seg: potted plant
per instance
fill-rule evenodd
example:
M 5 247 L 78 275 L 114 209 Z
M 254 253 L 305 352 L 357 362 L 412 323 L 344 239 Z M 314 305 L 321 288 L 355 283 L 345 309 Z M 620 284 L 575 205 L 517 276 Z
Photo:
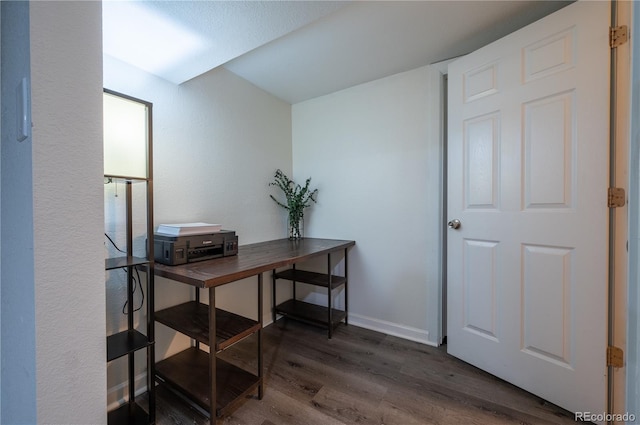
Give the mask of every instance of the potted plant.
M 269 183 L 270 186 L 277 186 L 282 190 L 286 198 L 286 202 L 280 202 L 272 195 L 269 196 L 280 206 L 288 210 L 288 229 L 289 239 L 301 239 L 303 236 L 302 223 L 303 225 L 304 208 L 310 206 L 312 202 L 316 203 L 316 196 L 319 189 L 310 190 L 309 186 L 311 178 L 307 179 L 304 186 L 297 184 L 286 176 L 279 168 L 275 173 L 273 182 Z

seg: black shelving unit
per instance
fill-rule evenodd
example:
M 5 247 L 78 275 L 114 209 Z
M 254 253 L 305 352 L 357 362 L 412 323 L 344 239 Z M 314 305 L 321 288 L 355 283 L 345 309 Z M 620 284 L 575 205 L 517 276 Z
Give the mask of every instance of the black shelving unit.
M 155 405 L 156 401 L 155 390 L 154 283 L 154 245 L 153 240 L 154 230 L 153 209 L 152 156 L 152 105 L 153 104 L 105 89 L 105 95 L 117 96 L 125 100 L 140 103 L 146 110 L 147 127 L 146 166 L 146 177 L 105 174 L 105 184 L 115 184 L 125 189 L 125 228 L 126 248 L 121 256 L 105 259 L 105 270 L 123 269 L 126 275 L 126 302 L 127 328 L 107 336 L 107 348 L 106 359 L 107 363 L 127 357 L 128 395 L 124 403 L 107 414 L 108 425 L 155 424 Z M 146 354 L 146 398 L 148 402 L 148 409 L 144 408 L 137 402 L 135 376 L 135 359 L 137 354 L 142 355 Z M 145 241 L 145 257 L 134 256 L 134 235 L 133 222 L 134 212 L 137 218 L 144 214 L 146 218 Z M 145 294 L 146 309 L 141 312 L 134 310 L 134 295 L 137 277 L 141 277 L 140 285 Z M 133 186 L 143 190 L 145 195 L 144 211 L 134 211 L 133 198 Z M 140 331 L 135 328 L 135 321 L 144 312 L 146 316 L 145 328 Z
M 147 179 L 105 175 L 105 182 L 122 184 L 125 188 L 126 244 L 126 255 L 105 259 L 105 270 L 121 269 L 126 271 L 127 289 L 127 329 L 107 336 L 107 363 L 125 356 L 128 356 L 128 398 L 126 402 L 113 411 L 108 412 L 108 425 L 145 424 L 155 424 L 155 385 L 153 380 L 155 359 L 154 354 L 154 287 L 153 234 L 151 198 L 151 182 Z M 147 206 L 147 246 L 148 258 L 133 256 L 133 226 L 132 185 L 141 184 L 146 186 Z M 149 404 L 148 413 L 136 402 L 135 371 L 135 356 L 137 352 L 146 349 L 147 363 L 147 389 Z M 134 293 L 135 289 L 134 275 L 139 267 L 144 269 L 144 290 L 146 294 L 146 331 L 143 333 L 135 329 Z

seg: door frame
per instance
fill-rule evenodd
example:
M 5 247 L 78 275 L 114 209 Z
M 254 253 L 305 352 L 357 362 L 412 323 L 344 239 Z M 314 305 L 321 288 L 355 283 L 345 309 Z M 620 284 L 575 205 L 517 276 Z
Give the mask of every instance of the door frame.
M 631 111 L 631 41 L 612 50 L 612 74 L 611 130 L 610 187 L 623 187 L 628 195 L 630 186 L 629 163 L 629 154 L 631 147 L 630 129 Z M 626 325 L 630 319 L 628 307 L 629 269 L 629 256 L 627 244 L 629 237 L 629 202 L 624 207 L 610 209 L 610 234 L 609 315 L 609 344 L 621 348 L 626 354 L 627 348 Z M 608 404 L 610 413 L 624 413 L 628 411 L 626 404 L 626 382 L 632 371 L 625 367 L 621 368 L 609 368 Z M 612 26 L 626 25 L 634 35 L 631 16 L 633 3 L 614 0 L 611 3 Z
M 431 340 L 441 346 L 446 335 L 446 244 L 446 220 L 447 170 L 446 141 L 447 124 L 445 120 L 447 115 L 443 109 L 446 105 L 446 98 L 445 80 L 448 75 L 448 66 L 455 58 L 429 65 L 428 69 L 429 89 L 429 112 L 428 110 L 430 139 L 437 140 L 437 152 L 433 152 L 437 160 L 431 160 L 429 165 L 437 168 L 439 185 L 438 201 L 442 207 L 439 211 L 437 227 L 434 234 L 438 236 L 437 249 L 438 278 L 433 291 L 437 296 L 428 298 L 428 311 L 436 313 L 431 315 L 435 320 L 429 322 L 437 324 L 430 332 Z M 436 142 L 431 145 L 436 146 Z
M 636 307 L 640 305 L 640 182 L 640 122 L 629 123 L 629 168 L 629 194 L 628 198 L 629 218 L 629 238 L 628 255 L 630 259 L 628 270 L 628 279 L 629 285 L 627 305 L 629 307 L 626 315 L 628 323 L 626 339 L 628 351 L 626 353 L 627 364 L 625 389 L 626 393 L 626 401 L 625 410 L 635 414 L 636 418 L 640 417 L 640 381 L 637 377 L 640 372 L 640 315 Z M 631 6 L 629 17 L 632 42 L 631 63 L 629 67 L 633 70 L 629 79 L 637 83 L 640 79 L 640 36 L 635 34 L 634 28 L 640 27 L 640 7 Z M 637 88 L 633 88 L 633 92 L 630 91 L 631 101 L 631 110 L 628 117 L 640 114 L 640 93 Z

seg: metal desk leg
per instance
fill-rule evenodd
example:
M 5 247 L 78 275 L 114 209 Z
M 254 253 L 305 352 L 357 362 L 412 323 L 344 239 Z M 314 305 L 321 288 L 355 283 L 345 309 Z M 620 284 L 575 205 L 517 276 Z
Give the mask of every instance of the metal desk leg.
M 271 305 L 272 311 L 272 322 L 275 323 L 276 321 L 276 269 L 273 269 L 272 272 L 272 307 Z
M 263 398 L 264 390 L 263 363 L 262 337 L 263 319 L 263 275 L 261 272 L 258 276 L 258 321 L 260 325 L 258 332 L 258 373 L 259 383 L 258 396 L 260 400 Z
M 327 254 L 328 278 L 328 338 L 331 339 L 332 337 L 333 326 L 332 315 L 332 280 L 331 257 L 331 253 Z
M 345 305 L 344 303 L 345 315 L 345 325 L 348 325 L 348 250 L 349 249 L 345 248 L 344 253 L 344 275 L 345 279 L 344 288 L 344 299 Z
M 209 291 L 209 358 L 210 362 L 209 367 L 209 375 L 210 395 L 209 393 L 210 407 L 209 411 L 210 417 L 210 424 L 215 425 L 217 417 L 216 406 L 217 408 L 217 390 L 216 363 L 216 325 L 215 302 L 215 287 L 210 287 Z
M 294 280 L 292 280 L 292 295 L 294 302 L 297 298 L 296 293 L 296 281 Z M 294 271 L 295 272 L 296 268 L 296 264 L 294 264 L 293 263 L 292 268 Z M 295 273 L 294 272 L 294 275 L 295 277 Z
M 194 289 L 195 293 L 195 297 L 196 307 L 200 304 L 200 289 L 196 287 Z M 200 349 L 200 343 L 198 340 L 194 340 L 195 342 L 195 347 L 196 349 Z

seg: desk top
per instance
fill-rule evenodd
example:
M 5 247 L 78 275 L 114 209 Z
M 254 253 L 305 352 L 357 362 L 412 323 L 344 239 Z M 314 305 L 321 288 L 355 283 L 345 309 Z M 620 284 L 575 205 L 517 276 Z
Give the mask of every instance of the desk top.
M 239 246 L 237 255 L 173 266 L 155 263 L 155 274 L 170 279 L 202 288 L 214 287 L 259 274 L 277 268 L 283 267 L 321 255 L 355 246 L 355 241 L 308 238 L 297 240 L 282 239 Z

